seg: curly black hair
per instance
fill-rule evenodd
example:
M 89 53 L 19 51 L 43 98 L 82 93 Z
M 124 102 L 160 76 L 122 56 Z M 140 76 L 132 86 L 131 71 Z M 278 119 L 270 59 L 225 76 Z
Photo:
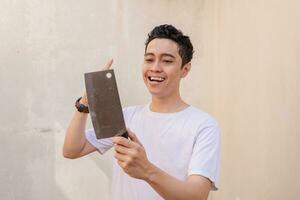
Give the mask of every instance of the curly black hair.
M 154 39 L 159 38 L 163 38 L 170 39 L 177 43 L 179 47 L 179 55 L 181 56 L 182 60 L 182 66 L 183 66 L 192 60 L 193 54 L 194 53 L 193 46 L 190 40 L 189 36 L 183 35 L 182 31 L 178 29 L 171 25 L 165 24 L 157 26 L 148 34 L 148 37 L 145 43 L 145 53 L 149 43 Z

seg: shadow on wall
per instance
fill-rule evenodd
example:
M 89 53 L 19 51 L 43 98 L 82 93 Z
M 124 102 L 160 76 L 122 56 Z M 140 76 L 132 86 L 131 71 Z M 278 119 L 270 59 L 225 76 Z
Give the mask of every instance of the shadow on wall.
M 94 153 L 90 156 L 86 156 L 82 158 L 73 160 L 67 159 L 62 156 L 62 149 L 65 135 L 65 131 L 60 125 L 56 124 L 51 128 L 42 128 L 28 129 L 21 131 L 9 130 L 1 130 L 0 151 L 1 162 L 0 175 L 0 199 L 11 200 L 19 199 L 26 200 L 38 200 L 42 199 L 49 200 L 57 199 L 59 200 L 104 199 L 108 199 L 108 195 L 110 184 L 112 167 L 111 166 L 111 151 L 102 156 L 98 152 Z
M 0 195 L 0 199 L 11 200 L 20 199 L 24 200 L 51 199 L 67 200 L 67 199 L 55 182 L 54 175 L 54 147 L 53 130 L 49 129 L 39 129 L 37 130 L 11 131 L 1 131 L 1 147 L 0 154 L 1 160 Z

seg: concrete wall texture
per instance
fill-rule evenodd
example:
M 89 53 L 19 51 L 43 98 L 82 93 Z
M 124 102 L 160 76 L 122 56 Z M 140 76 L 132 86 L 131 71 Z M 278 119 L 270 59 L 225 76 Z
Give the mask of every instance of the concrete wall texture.
M 149 96 L 141 78 L 141 66 L 146 35 L 154 26 L 163 23 L 170 23 L 176 25 L 191 37 L 196 50 L 191 73 L 182 83 L 182 94 L 188 102 L 214 115 L 220 123 L 222 134 L 221 185 L 219 191 L 211 193 L 209 200 L 266 200 L 299 199 L 300 191 L 300 161 L 298 155 L 300 151 L 300 17 L 300 2 L 295 0 L 280 1 L 276 0 L 199 0 L 181 1 L 177 0 L 131 1 L 112 0 L 108 1 L 90 0 L 92 1 L 0 0 L 0 88 L 1 92 L 0 161 L 0 200 L 36 200 L 40 199 L 77 200 L 107 200 L 110 186 L 112 151 L 103 156 L 96 153 L 77 160 L 67 160 L 62 157 L 62 147 L 65 131 L 74 111 L 74 100 L 84 92 L 83 72 L 97 71 L 111 57 L 115 59 L 114 67 L 116 74 L 123 106 L 148 103 Z

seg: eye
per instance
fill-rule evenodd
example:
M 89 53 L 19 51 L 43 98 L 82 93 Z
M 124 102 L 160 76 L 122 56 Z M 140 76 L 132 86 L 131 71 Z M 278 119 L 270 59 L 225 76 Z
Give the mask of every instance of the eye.
M 174 62 L 171 60 L 163 60 L 164 63 L 169 63 L 167 64 Z
M 150 63 L 148 62 L 153 62 L 153 59 L 151 58 L 145 58 L 144 61 Z

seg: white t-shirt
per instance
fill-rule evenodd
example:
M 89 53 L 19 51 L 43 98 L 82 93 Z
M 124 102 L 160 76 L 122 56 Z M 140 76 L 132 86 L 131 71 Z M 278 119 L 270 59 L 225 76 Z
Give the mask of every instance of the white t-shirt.
M 128 107 L 123 109 L 125 122 L 127 127 L 136 134 L 144 147 L 149 161 L 164 171 L 180 180 L 186 180 L 189 175 L 201 175 L 208 178 L 213 184 L 212 190 L 218 190 L 219 172 L 220 148 L 220 132 L 217 122 L 208 114 L 192 106 L 190 106 L 180 112 L 172 113 L 158 113 L 150 111 L 149 104 L 145 106 L 136 106 Z M 133 178 L 126 174 L 114 159 L 113 164 L 113 174 L 111 190 L 111 199 L 116 200 L 154 200 L 163 199 L 146 181 Z M 93 129 L 88 129 L 86 133 L 87 140 L 98 149 L 101 154 L 105 153 L 108 149 L 112 147 L 112 143 L 111 138 L 97 140 Z

